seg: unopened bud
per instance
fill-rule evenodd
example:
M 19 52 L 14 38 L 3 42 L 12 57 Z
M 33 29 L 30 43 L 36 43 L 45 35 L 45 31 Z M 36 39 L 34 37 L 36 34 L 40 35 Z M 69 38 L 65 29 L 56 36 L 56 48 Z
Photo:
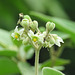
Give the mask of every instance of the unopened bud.
M 33 21 L 30 25 L 30 26 L 33 31 L 37 30 L 38 26 L 38 22 L 37 21 Z
M 31 20 L 30 16 L 26 15 L 24 15 L 24 19 L 28 19 L 30 22 Z
M 23 19 L 20 24 L 26 29 L 30 28 L 29 27 L 29 20 L 27 19 Z
M 46 29 L 49 33 L 50 32 L 55 28 L 55 24 L 51 22 L 47 22 L 46 25 Z

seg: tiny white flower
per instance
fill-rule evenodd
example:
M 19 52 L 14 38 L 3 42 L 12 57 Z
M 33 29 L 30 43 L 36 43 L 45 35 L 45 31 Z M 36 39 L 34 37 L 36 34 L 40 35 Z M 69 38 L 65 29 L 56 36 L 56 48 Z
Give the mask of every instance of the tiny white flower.
M 63 41 L 58 35 L 54 34 L 50 34 L 46 39 L 44 43 L 45 48 L 46 47 L 50 47 L 49 48 L 53 46 L 55 44 L 60 47 L 62 45 L 60 44 L 61 42 L 64 43 Z
M 34 34 L 34 32 L 30 30 L 29 30 L 28 34 L 30 38 L 31 38 L 34 43 L 39 42 L 37 43 L 42 43 L 43 45 L 43 34 L 39 33 L 41 34 Z
M 61 37 L 57 36 L 56 34 L 52 34 L 55 40 L 55 44 L 60 47 L 62 45 L 59 43 L 64 43 L 64 42 Z
M 24 29 L 18 30 L 18 26 L 17 25 L 14 31 L 15 32 L 10 35 L 13 37 L 13 38 L 18 40 L 19 41 L 21 36 L 22 36 Z

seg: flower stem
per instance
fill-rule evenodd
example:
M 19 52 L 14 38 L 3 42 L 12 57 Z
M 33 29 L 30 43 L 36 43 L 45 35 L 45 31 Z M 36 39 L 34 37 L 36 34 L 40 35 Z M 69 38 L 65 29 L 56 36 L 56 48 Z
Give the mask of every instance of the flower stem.
M 39 57 L 39 50 L 35 50 L 35 75 L 38 75 L 38 69 Z

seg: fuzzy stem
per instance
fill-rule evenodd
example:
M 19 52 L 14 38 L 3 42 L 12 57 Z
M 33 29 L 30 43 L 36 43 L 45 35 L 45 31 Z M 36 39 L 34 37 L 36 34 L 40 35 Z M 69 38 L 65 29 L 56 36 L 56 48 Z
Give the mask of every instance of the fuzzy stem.
M 38 75 L 38 69 L 39 57 L 39 50 L 35 50 L 35 75 Z

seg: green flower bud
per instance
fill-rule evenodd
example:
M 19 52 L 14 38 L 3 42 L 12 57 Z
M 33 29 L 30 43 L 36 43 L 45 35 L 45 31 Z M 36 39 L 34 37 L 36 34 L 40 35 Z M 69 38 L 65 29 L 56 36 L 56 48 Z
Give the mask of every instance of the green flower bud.
M 31 16 L 25 15 L 24 14 L 24 19 L 29 19 L 27 20 L 32 21 L 30 17 Z
M 30 25 L 30 26 L 32 30 L 33 31 L 37 30 L 38 26 L 38 22 L 37 21 L 33 21 Z
M 23 19 L 20 24 L 26 29 L 30 28 L 29 27 L 29 20 L 27 19 Z
M 33 23 L 35 26 L 35 28 L 38 28 L 38 22 L 34 20 Z
M 55 24 L 51 22 L 47 22 L 46 25 L 46 29 L 49 33 L 50 32 L 55 28 Z

